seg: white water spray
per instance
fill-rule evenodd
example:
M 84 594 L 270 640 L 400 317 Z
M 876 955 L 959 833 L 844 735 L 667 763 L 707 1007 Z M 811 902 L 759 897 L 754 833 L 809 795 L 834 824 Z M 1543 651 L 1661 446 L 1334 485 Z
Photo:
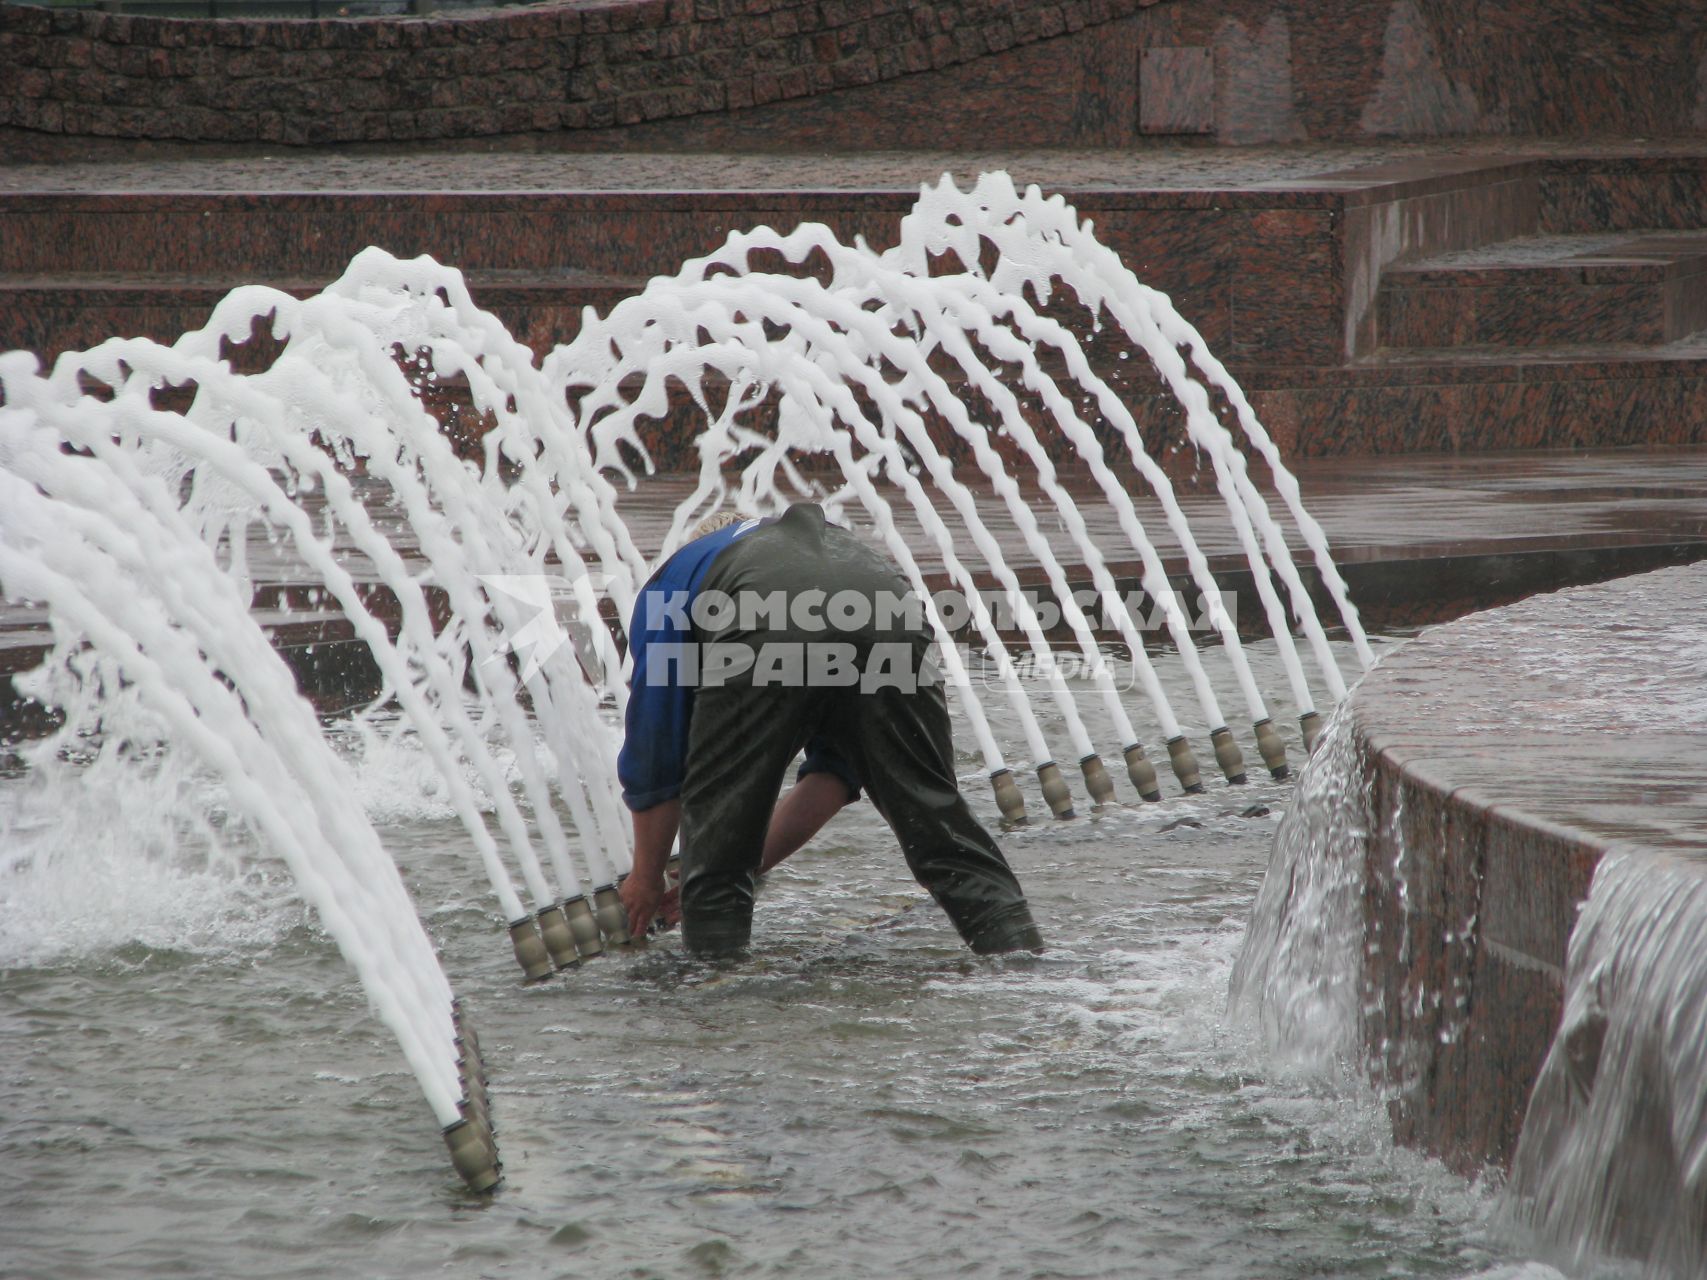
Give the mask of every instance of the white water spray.
M 254 285 L 232 291 L 203 326 L 170 345 L 120 338 L 61 358 L 45 377 L 24 354 L 0 358 L 1 583 L 9 597 L 44 600 L 53 609 L 57 643 L 31 689 L 83 709 L 118 705 L 71 694 L 71 671 L 138 691 L 162 738 L 220 775 L 243 815 L 288 865 L 399 1041 L 441 1123 L 454 1123 L 471 1090 L 456 1063 L 448 990 L 391 864 L 353 803 L 307 705 L 248 613 L 260 590 L 307 587 L 343 612 L 402 717 L 367 716 L 364 735 L 411 735 L 436 770 L 520 951 L 538 921 L 629 868 L 629 834 L 613 766 L 625 666 L 604 602 L 624 621 L 649 570 L 605 471 L 628 473 L 623 447 L 647 457 L 639 422 L 675 412 L 681 387 L 707 421 L 697 488 L 675 513 L 661 556 L 678 546 L 696 513 L 726 503 L 773 512 L 795 496 L 862 509 L 921 597 L 991 775 L 1008 771 L 957 644 L 928 589 L 932 556 L 963 595 L 1034 765 L 1053 768 L 1053 752 L 981 587 L 981 573 L 1004 591 L 1077 760 L 1095 760 L 1097 746 L 1033 607 L 955 455 L 967 452 L 1046 576 L 1130 767 L 1140 739 L 1027 491 L 1034 478 L 1111 612 L 1182 781 L 1197 778 L 1194 759 L 1099 545 L 1014 385 L 1041 402 L 1048 422 L 1087 463 L 1174 641 L 1211 730 L 1226 732 L 1217 698 L 1163 564 L 1080 404 L 1114 428 L 1180 545 L 1251 714 L 1266 725 L 1265 703 L 1169 479 L 1146 453 L 1133 418 L 1072 330 L 1033 307 L 1059 279 L 1084 303 L 1093 326 L 1112 313 L 1185 405 L 1193 441 L 1208 451 L 1302 710 L 1309 698 L 1265 554 L 1335 693 L 1342 689 L 1282 535 L 1177 350 L 1184 345 L 1266 460 L 1354 636 L 1363 643 L 1322 539 L 1244 398 L 1162 297 L 1139 286 L 1066 206 L 993 175 L 964 195 L 947 182 L 924 192 L 892 252 L 839 244 L 825 227 L 744 234 L 626 303 L 539 362 L 470 296 L 455 269 L 367 250 L 323 293 L 304 300 Z M 518 652 L 540 606 L 495 584 L 549 576 L 568 579 L 579 606 L 577 641 L 549 653 Z M 459 396 L 483 431 L 471 458 L 460 456 L 429 405 Z M 827 281 L 759 270 L 763 256 L 829 268 Z M 896 522 L 897 502 L 926 530 L 923 548 Z M 1030 475 L 1009 473 L 997 436 L 1016 446 Z M 815 456 L 836 466 L 827 484 L 807 461 Z M 960 271 L 932 262 L 953 251 Z

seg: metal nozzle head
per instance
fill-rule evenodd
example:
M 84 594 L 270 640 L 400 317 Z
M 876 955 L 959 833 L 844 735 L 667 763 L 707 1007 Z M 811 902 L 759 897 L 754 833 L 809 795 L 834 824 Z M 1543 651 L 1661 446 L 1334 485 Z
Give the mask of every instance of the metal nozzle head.
M 1051 760 L 1039 766 L 1037 770 L 1044 797 L 1056 819 L 1070 819 L 1076 816 L 1070 790 L 1057 764 Z
M 1123 754 L 1129 778 L 1142 799 L 1147 802 L 1158 802 L 1161 797 L 1157 772 L 1154 766 L 1147 758 L 1140 744 L 1134 743 L 1125 748 Z
M 1299 719 L 1306 755 L 1313 750 L 1321 731 L 1321 719 L 1318 712 L 1312 709 L 1301 713 Z
M 441 1130 L 454 1168 L 472 1191 L 482 1194 L 492 1191 L 502 1179 L 501 1166 L 497 1158 L 495 1143 L 488 1128 L 476 1118 L 464 1117 Z
M 1204 789 L 1195 755 L 1183 734 L 1167 740 L 1167 746 L 1171 765 L 1185 793 L 1190 794 L 1202 793 Z
M 1022 793 L 1010 769 L 1002 768 L 990 774 L 990 780 L 1004 825 L 1011 826 L 1023 825 L 1026 821 L 1025 805 Z
M 1079 762 L 1082 775 L 1093 804 L 1093 811 L 1100 811 L 1115 803 L 1115 788 L 1099 755 L 1092 754 L 1085 757 Z
M 578 966 L 580 961 L 569 926 L 560 906 L 554 905 L 538 911 L 536 918 L 541 936 L 550 958 L 559 970 Z
M 1266 717 L 1253 725 L 1259 753 L 1274 780 L 1285 780 L 1290 772 L 1284 745 L 1271 720 Z
M 626 946 L 631 942 L 627 924 L 627 915 L 615 884 L 595 888 L 592 901 L 594 918 L 605 940 L 612 946 Z
M 525 916 L 509 925 L 509 931 L 516 957 L 523 970 L 525 982 L 537 982 L 552 975 L 554 969 L 551 959 L 532 917 Z
M 1241 785 L 1247 782 L 1242 754 L 1228 726 L 1223 726 L 1211 732 L 1211 741 L 1217 763 L 1231 785 Z
M 584 960 L 604 954 L 604 946 L 599 927 L 591 906 L 583 893 L 565 900 L 561 905 L 578 956 Z

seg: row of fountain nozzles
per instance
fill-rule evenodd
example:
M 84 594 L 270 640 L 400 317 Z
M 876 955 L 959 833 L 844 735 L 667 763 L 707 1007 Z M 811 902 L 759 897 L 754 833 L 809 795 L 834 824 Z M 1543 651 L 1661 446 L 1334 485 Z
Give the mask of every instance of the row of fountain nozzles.
M 458 1071 L 463 1093 L 457 1106 L 461 1117 L 442 1130 L 453 1166 L 472 1191 L 483 1194 L 494 1190 L 502 1179 L 502 1165 L 496 1141 L 496 1131 L 491 1121 L 487 1080 L 478 1038 L 464 1017 L 460 999 L 451 1002 Z
M 1036 768 L 1044 798 L 1056 819 L 1076 817 L 1071 791 L 1057 763 L 1048 760 Z M 1127 746 L 1123 753 L 1129 779 L 1146 803 L 1162 799 L 1157 770 L 1145 755 L 1140 743 Z M 1167 741 L 1170 765 L 1186 794 L 1198 794 L 1205 790 L 1194 752 L 1183 734 Z M 1004 824 L 1019 825 L 1026 821 L 1024 799 L 1010 768 L 995 771 L 990 778 Z M 1100 756 L 1092 754 L 1078 762 L 1095 812 L 1116 803 L 1115 787 Z M 1264 718 L 1253 726 L 1261 758 L 1275 780 L 1283 780 L 1290 775 L 1284 746 L 1270 719 Z M 1216 760 L 1230 784 L 1239 785 L 1247 781 L 1242 754 L 1229 728 L 1224 725 L 1210 733 Z M 1320 733 L 1320 717 L 1313 709 L 1299 717 L 1307 754 Z
M 605 953 L 607 947 L 643 947 L 645 940 L 631 938 L 627 926 L 627 916 L 618 891 L 619 881 L 596 888 L 590 898 L 582 893 L 510 923 L 509 934 L 526 982 L 536 982 Z M 487 1082 L 477 1036 L 464 1017 L 459 999 L 452 999 L 452 1015 L 463 1094 L 458 1105 L 460 1118 L 442 1130 L 455 1169 L 473 1191 L 484 1193 L 493 1190 L 502 1179 L 502 1165 L 491 1120 Z M 666 874 L 673 880 L 679 878 L 679 857 L 671 857 Z
M 590 899 L 581 893 L 509 924 L 511 942 L 527 983 L 549 978 L 554 971 L 569 969 L 604 954 L 608 947 L 633 948 L 644 947 L 647 939 L 631 937 L 618 889 L 625 876 L 619 876 L 616 882 L 595 889 Z M 679 880 L 679 855 L 671 855 L 666 870 L 667 881 Z

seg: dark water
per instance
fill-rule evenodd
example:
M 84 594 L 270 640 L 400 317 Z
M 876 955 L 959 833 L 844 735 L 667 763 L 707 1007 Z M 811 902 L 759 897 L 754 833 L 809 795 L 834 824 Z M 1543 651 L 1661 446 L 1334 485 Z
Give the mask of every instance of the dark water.
M 271 880 L 152 872 L 106 855 L 75 882 L 116 947 L 66 921 L 45 934 L 22 926 L 38 891 L 0 880 L 5 968 L 0 969 L 0 1274 L 24 1276 L 735 1276 L 1220 1277 L 1553 1275 L 1514 1261 L 1491 1217 L 1492 1195 L 1389 1143 L 1380 1106 L 1341 1081 L 1278 1077 L 1222 1014 L 1228 977 L 1288 786 L 1269 782 L 1012 833 L 1003 839 L 1052 946 L 1043 958 L 974 960 L 910 879 L 875 814 L 853 809 L 772 878 L 759 903 L 755 959 L 724 971 L 685 963 L 675 939 L 523 989 L 459 828 L 422 796 L 406 760 L 369 763 L 361 780 L 484 1045 L 508 1181 L 489 1201 L 460 1190 L 426 1104 L 333 946 Z M 993 822 L 988 788 L 968 782 L 975 805 Z M 0 785 L 0 801 L 17 809 L 18 780 Z

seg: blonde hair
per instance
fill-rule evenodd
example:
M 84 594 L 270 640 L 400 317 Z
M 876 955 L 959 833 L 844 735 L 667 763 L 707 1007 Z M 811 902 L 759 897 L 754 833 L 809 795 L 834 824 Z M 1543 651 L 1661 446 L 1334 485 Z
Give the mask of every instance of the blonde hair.
M 730 509 L 724 509 L 712 513 L 698 522 L 691 535 L 693 540 L 731 525 L 743 522 L 751 518 L 743 513 Z

